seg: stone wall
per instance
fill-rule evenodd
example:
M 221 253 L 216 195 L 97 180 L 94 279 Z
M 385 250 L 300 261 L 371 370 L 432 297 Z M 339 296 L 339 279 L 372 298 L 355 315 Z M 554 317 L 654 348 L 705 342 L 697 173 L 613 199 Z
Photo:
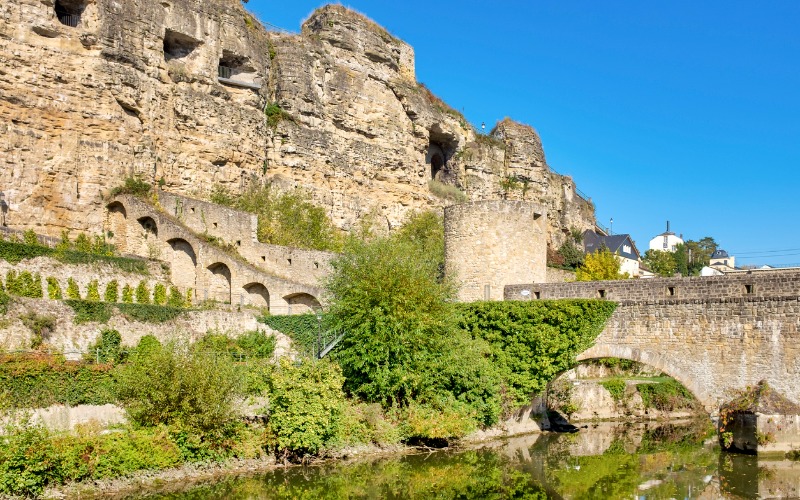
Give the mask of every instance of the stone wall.
M 535 282 L 545 282 L 547 233 L 546 212 L 541 206 L 527 202 L 498 200 L 468 203 L 445 208 L 444 224 L 445 228 L 445 260 L 447 273 L 460 282 L 459 300 L 466 301 L 501 299 L 502 290 L 509 284 L 527 280 Z
M 578 195 L 573 181 L 549 169 L 538 134 L 530 127 L 507 120 L 500 123 L 489 137 L 477 134 L 462 116 L 415 81 L 413 49 L 363 16 L 340 6 L 326 6 L 311 15 L 297 35 L 267 32 L 236 0 L 111 1 L 89 0 L 76 28 L 58 22 L 53 0 L 4 0 L 0 6 L 0 187 L 8 205 L 7 225 L 57 237 L 62 230 L 97 231 L 105 217 L 104 197 L 126 177 L 135 173 L 173 193 L 205 197 L 216 183 L 238 192 L 251 183 L 271 182 L 279 189 L 303 188 L 325 209 L 339 228 L 348 229 L 366 214 L 376 214 L 389 230 L 401 224 L 411 211 L 442 207 L 450 202 L 436 197 L 427 186 L 433 175 L 431 150 L 443 155 L 439 180 L 463 191 L 472 200 L 507 198 L 532 200 L 547 207 L 549 236 L 556 248 L 571 226 L 587 230 L 594 225 L 593 205 Z M 519 180 L 519 187 L 505 193 L 499 183 L 509 177 Z M 268 120 L 264 111 L 271 102 L 282 110 Z M 219 65 L 232 71 L 220 78 Z
M 79 324 L 74 323 L 75 312 L 62 301 L 14 297 L 6 315 L 0 317 L 0 348 L 7 351 L 26 350 L 31 346 L 32 332 L 22 322 L 21 317 L 30 314 L 53 317 L 55 321 L 55 327 L 45 340 L 46 344 L 58 352 L 63 352 L 68 359 L 80 359 L 98 338 L 104 329 L 114 329 L 120 332 L 123 346 L 134 347 L 144 335 L 152 335 L 164 342 L 179 339 L 194 341 L 211 332 L 226 334 L 235 337 L 246 331 L 260 330 L 277 337 L 276 355 L 291 354 L 291 342 L 286 336 L 257 322 L 254 311 L 189 310 L 172 320 L 164 323 L 146 323 L 130 320 L 119 314 L 114 314 L 107 323 L 101 324 L 94 322 Z

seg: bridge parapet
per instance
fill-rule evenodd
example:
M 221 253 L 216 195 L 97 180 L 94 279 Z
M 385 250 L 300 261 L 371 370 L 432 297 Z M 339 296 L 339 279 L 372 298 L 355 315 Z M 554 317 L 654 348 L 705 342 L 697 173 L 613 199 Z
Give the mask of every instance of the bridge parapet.
M 785 298 L 800 296 L 800 270 L 768 270 L 708 277 L 661 278 L 561 283 L 542 283 L 511 285 L 504 287 L 504 300 L 530 300 L 580 298 L 588 299 L 595 298 L 611 300 L 622 303 L 654 303 L 662 301 L 675 302 L 694 300 L 706 301 L 713 300 Z

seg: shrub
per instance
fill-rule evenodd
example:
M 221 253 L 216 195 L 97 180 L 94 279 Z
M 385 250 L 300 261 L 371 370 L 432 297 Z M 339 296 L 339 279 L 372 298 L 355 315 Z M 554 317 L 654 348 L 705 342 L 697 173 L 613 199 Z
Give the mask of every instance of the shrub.
M 167 300 L 167 306 L 175 308 L 180 308 L 185 306 L 184 299 L 181 293 L 177 287 L 171 286 L 169 292 L 169 296 Z
M 23 234 L 22 242 L 27 245 L 38 245 L 39 243 L 37 235 L 33 230 L 26 230 Z
M 123 194 L 128 194 L 140 197 L 146 197 L 150 192 L 152 186 L 143 180 L 142 176 L 132 176 L 126 178 L 121 186 L 119 186 L 111 190 L 110 195 L 112 197 Z
M 665 382 L 658 383 L 638 384 L 636 387 L 642 398 L 645 408 L 654 408 L 663 411 L 674 411 L 680 409 L 693 409 L 697 407 L 697 402 L 693 395 L 682 385 L 674 379 L 670 379 Z
M 125 284 L 122 291 L 122 302 L 125 303 L 129 304 L 133 302 L 133 291 L 132 287 L 128 284 Z
M 428 183 L 428 187 L 432 194 L 439 198 L 451 201 L 457 203 L 465 202 L 468 198 L 464 192 L 454 186 L 448 185 L 436 180 L 430 180 Z
M 48 294 L 48 298 L 54 300 L 59 300 L 63 299 L 62 291 L 59 283 L 56 278 L 52 277 L 48 277 L 47 280 Z
M 615 378 L 613 379 L 601 382 L 600 383 L 609 393 L 615 402 L 620 402 L 624 397 L 626 388 L 626 384 L 624 380 L 619 378 Z
M 236 344 L 243 354 L 249 358 L 266 359 L 271 358 L 274 353 L 276 344 L 276 340 L 274 336 L 269 336 L 262 332 L 258 331 L 249 331 L 240 335 L 236 340 Z
M 7 295 L 4 291 L 0 291 L 0 315 L 5 315 L 7 312 L 8 306 L 11 300 L 11 299 L 8 294 Z
M 97 280 L 92 280 L 89 284 L 87 290 L 86 300 L 90 302 L 100 302 L 99 285 Z
M 119 388 L 119 397 L 133 422 L 142 426 L 156 426 L 162 424 L 173 424 L 203 431 L 212 431 L 221 429 L 235 418 L 234 403 L 243 391 L 241 375 L 229 357 L 216 355 L 200 349 L 193 349 L 183 344 L 172 343 L 155 349 L 141 349 L 141 345 L 133 352 L 128 361 L 118 372 Z
M 153 300 L 154 304 L 162 306 L 166 304 L 167 300 L 166 289 L 164 285 L 160 283 L 157 283 L 154 288 Z
M 123 357 L 121 346 L 121 335 L 117 330 L 111 329 L 103 329 L 100 336 L 89 348 L 86 356 L 88 361 L 93 361 L 97 363 L 111 364 L 120 362 Z
M 112 303 L 118 302 L 119 294 L 119 285 L 117 280 L 111 280 L 106 286 L 104 297 L 105 302 Z
M 74 279 L 70 277 L 68 280 L 67 293 L 67 298 L 71 300 L 81 300 L 80 290 L 77 284 Z
M 193 291 L 191 288 L 187 290 L 186 294 L 186 298 L 185 307 L 190 308 L 188 307 L 192 307 L 193 303 Z
M 563 259 L 563 265 L 571 269 L 576 269 L 582 265 L 584 261 L 584 255 L 582 250 L 574 243 L 572 239 L 567 239 L 561 246 L 558 251 L 558 252 Z
M 335 364 L 324 360 L 315 362 L 307 361 L 299 365 L 294 365 L 284 358 L 270 380 L 270 416 L 268 426 L 269 443 L 277 453 L 287 457 L 301 457 L 307 454 L 316 454 L 336 437 L 343 410 L 344 398 L 342 387 L 344 381 L 340 368 Z
M 124 315 L 131 320 L 149 323 L 163 323 L 174 319 L 184 312 L 183 309 L 147 304 L 129 304 L 123 303 L 116 306 L 120 313 Z
M 43 345 L 49 338 L 55 327 L 56 322 L 54 317 L 50 316 L 42 315 L 32 312 L 30 312 L 20 316 L 20 319 L 25 326 L 32 331 L 31 349 L 37 349 Z
M 68 299 L 64 302 L 75 311 L 74 324 L 80 324 L 90 322 L 106 323 L 110 320 L 112 311 L 112 306 L 106 303 L 89 301 Z
M 84 233 L 80 233 L 76 239 L 74 245 L 75 249 L 79 252 L 89 254 L 92 252 L 92 240 Z
M 150 291 L 146 281 L 140 281 L 136 288 L 135 292 L 136 302 L 139 304 L 150 304 Z

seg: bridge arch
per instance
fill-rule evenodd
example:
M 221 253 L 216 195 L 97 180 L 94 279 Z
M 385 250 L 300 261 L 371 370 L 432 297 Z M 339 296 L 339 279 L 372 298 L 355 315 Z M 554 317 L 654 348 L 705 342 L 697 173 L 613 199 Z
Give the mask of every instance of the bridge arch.
M 243 288 L 246 293 L 246 300 L 248 305 L 263 308 L 269 308 L 270 304 L 270 296 L 267 287 L 261 283 L 254 282 L 246 285 Z
M 694 377 L 689 376 L 671 361 L 668 356 L 620 345 L 600 344 L 592 347 L 577 356 L 578 361 L 587 361 L 593 359 L 616 358 L 634 361 L 657 369 L 681 384 L 698 400 L 708 413 L 713 414 L 717 411 L 717 401 L 702 383 Z
M 311 313 L 321 309 L 321 304 L 317 298 L 310 294 L 303 292 L 286 295 L 283 297 L 288 306 L 288 314 L 300 314 Z
M 221 262 L 217 262 L 207 266 L 207 275 L 206 280 L 208 292 L 208 298 L 214 300 L 225 303 L 231 303 L 231 289 L 232 275 L 229 266 Z
M 181 288 L 196 288 L 197 274 L 197 258 L 196 253 L 192 245 L 187 241 L 181 238 L 173 238 L 167 241 L 170 249 L 170 254 L 168 260 L 171 266 L 171 279 L 174 284 Z
M 120 253 L 129 253 L 127 242 L 128 226 L 127 211 L 124 205 L 119 200 L 111 203 L 107 206 L 108 216 L 106 230 L 110 233 L 109 238 L 110 241 Z

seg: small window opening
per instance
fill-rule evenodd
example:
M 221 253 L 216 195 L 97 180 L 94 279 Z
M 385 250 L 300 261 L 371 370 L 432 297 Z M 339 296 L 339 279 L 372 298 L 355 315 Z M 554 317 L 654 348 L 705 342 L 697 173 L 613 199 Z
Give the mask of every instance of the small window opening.
M 218 224 L 219 223 L 215 222 L 214 221 L 213 226 L 215 229 L 218 228 Z
M 606 296 L 606 290 L 602 289 L 598 289 L 597 293 L 597 297 L 600 298 L 605 298 Z
M 236 243 L 237 246 L 241 247 L 241 240 L 237 240 Z
M 190 207 L 190 211 L 193 215 L 195 212 L 195 207 Z
M 261 256 L 262 262 L 266 262 L 266 256 Z
M 290 267 L 292 264 L 292 260 L 290 257 L 288 260 L 287 258 L 288 264 Z
M 56 0 L 55 5 L 55 12 L 59 22 L 63 25 L 75 28 L 80 24 L 82 14 L 86 6 L 84 1 Z
M 168 61 L 175 59 L 182 59 L 192 54 L 195 49 L 202 43 L 187 35 L 167 29 L 163 41 L 163 48 L 165 60 Z
M 667 290 L 667 294 L 670 296 L 675 296 L 676 294 L 676 292 L 675 287 L 668 287 Z
M 753 294 L 754 292 L 754 285 L 752 284 L 746 284 L 745 286 L 745 290 L 746 294 Z
M 535 299 L 539 300 L 541 297 L 541 292 L 539 291 L 535 291 L 534 294 Z
M 319 264 L 318 262 L 314 262 L 313 264 L 315 269 L 319 269 Z
M 218 78 L 221 83 L 236 86 L 257 89 L 261 89 L 261 82 L 256 70 L 250 62 L 249 58 L 237 55 L 227 50 L 223 50 L 223 54 L 219 61 L 218 72 Z

